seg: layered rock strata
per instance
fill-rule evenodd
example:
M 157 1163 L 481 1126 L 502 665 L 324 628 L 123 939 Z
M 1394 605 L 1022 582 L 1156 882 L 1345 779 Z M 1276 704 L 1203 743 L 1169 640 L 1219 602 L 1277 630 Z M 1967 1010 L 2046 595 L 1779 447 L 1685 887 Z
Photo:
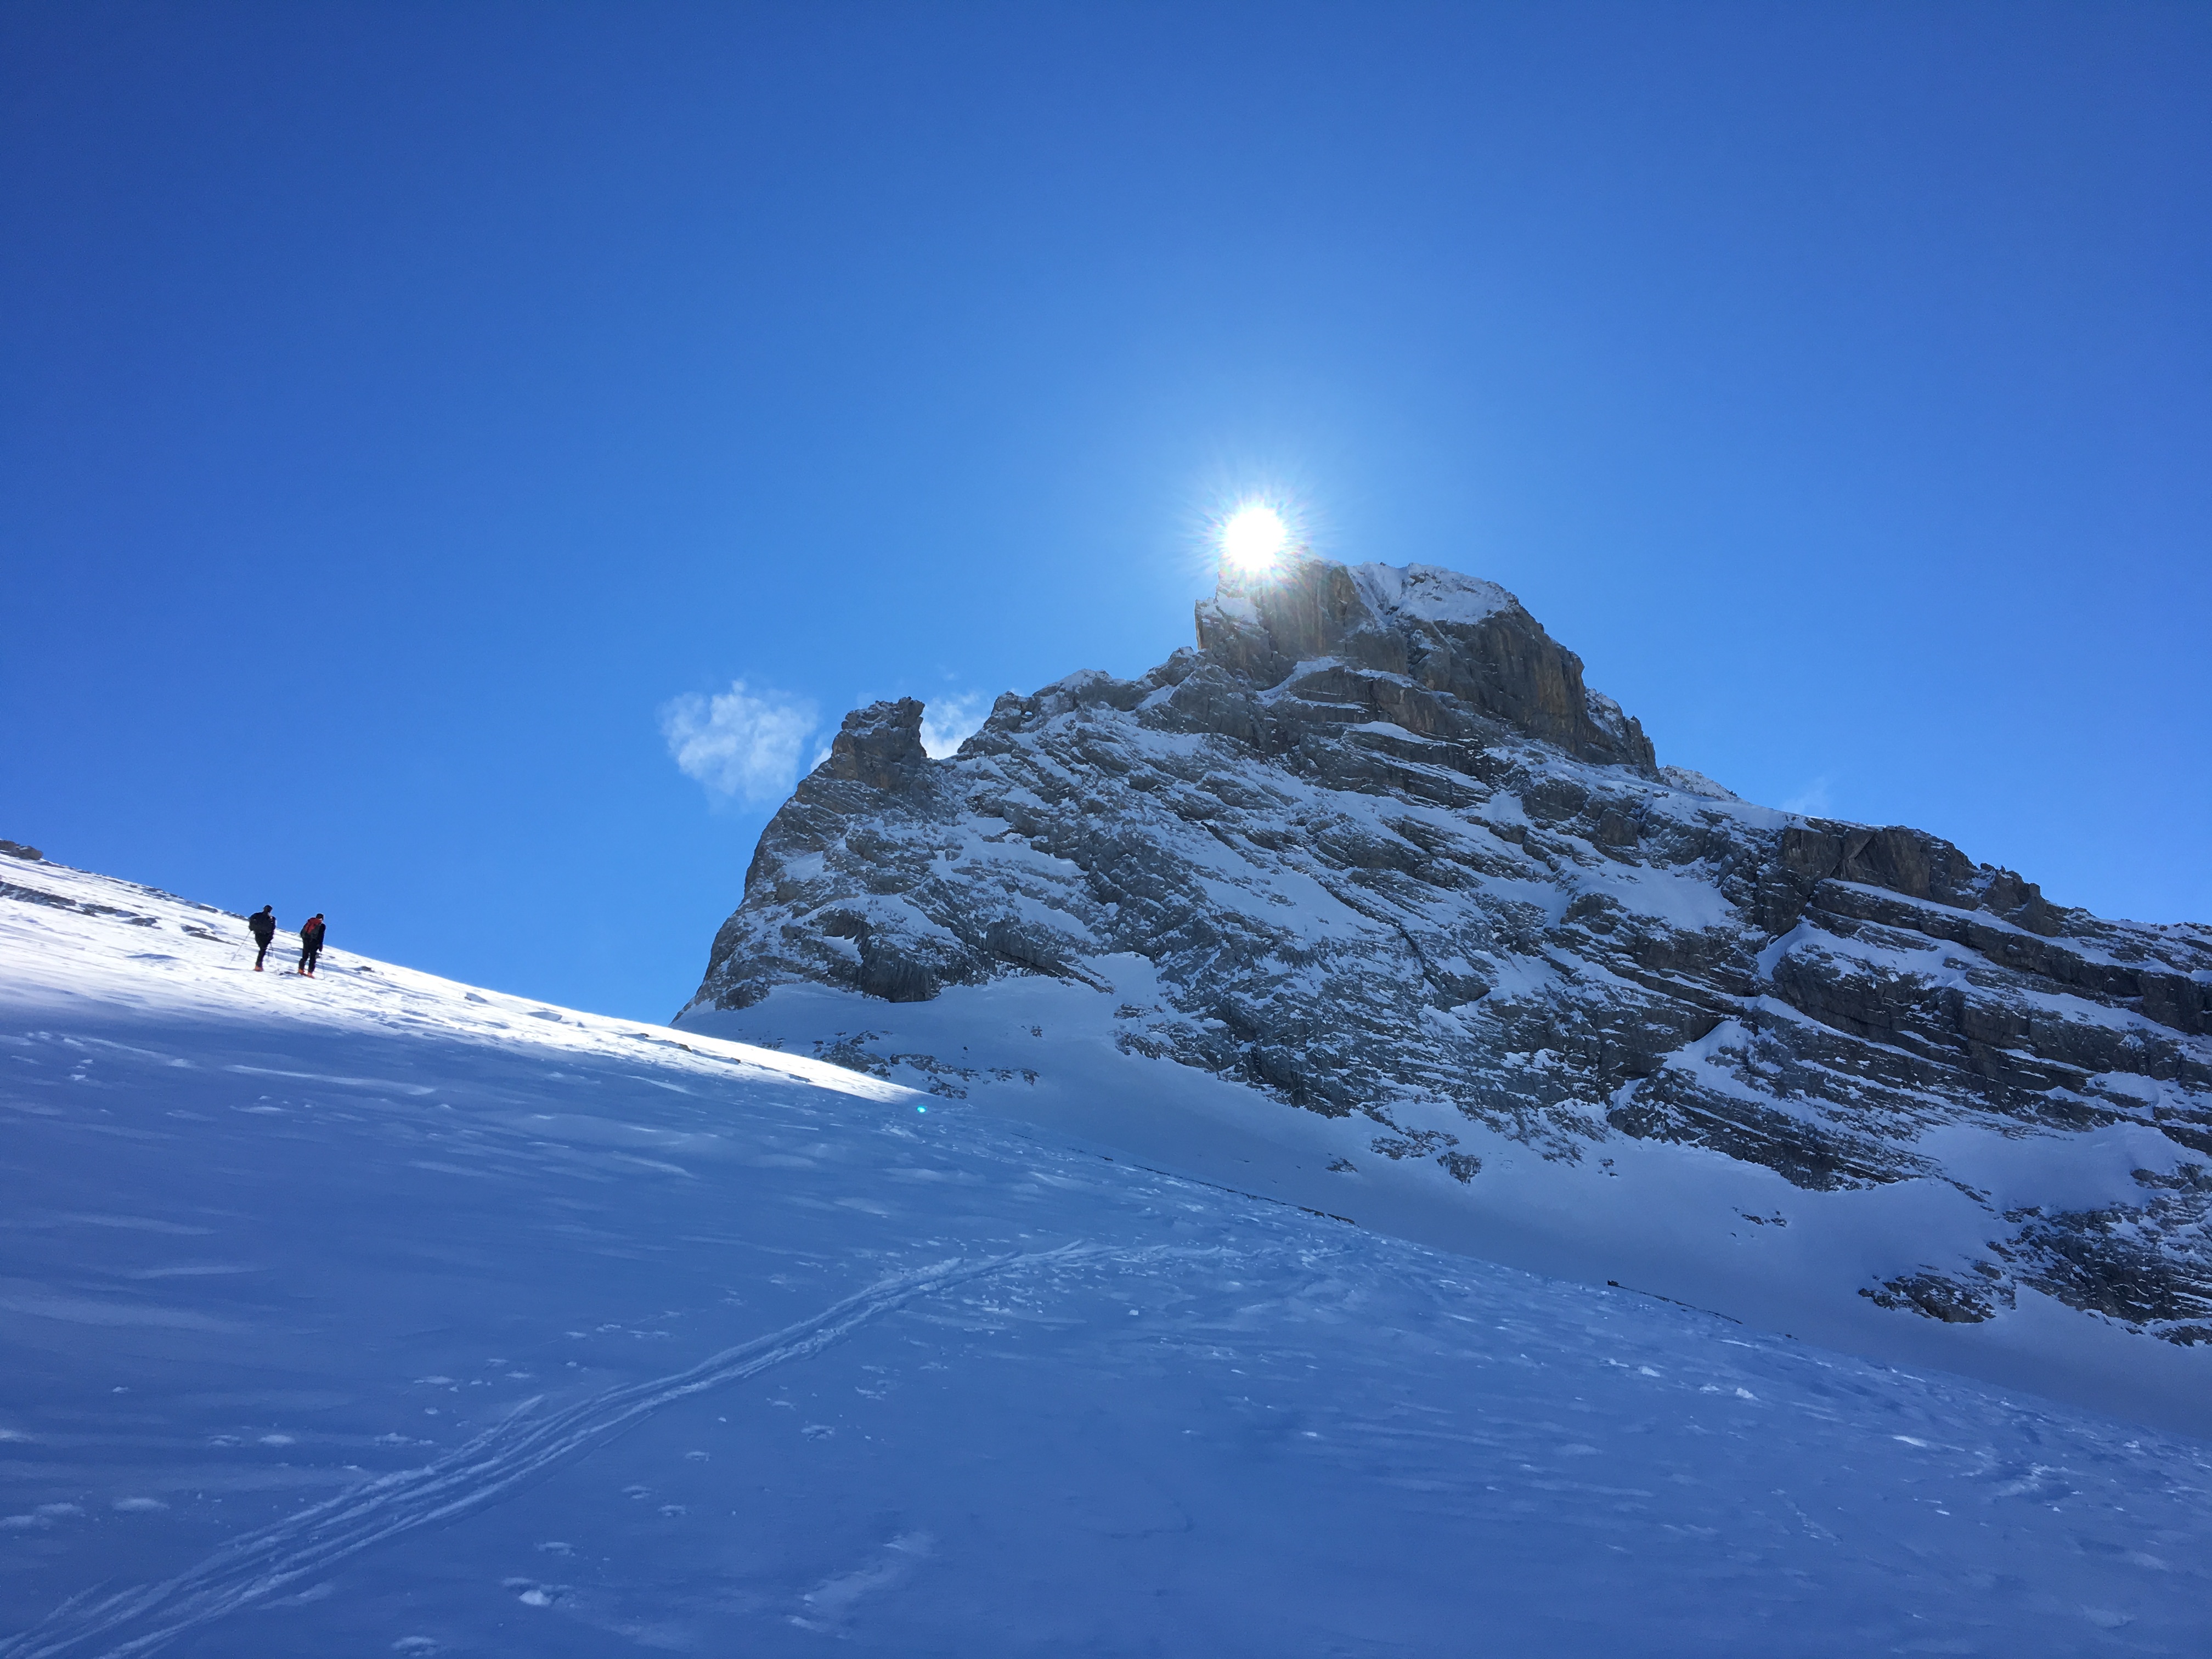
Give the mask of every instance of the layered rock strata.
M 1814 818 L 1750 805 L 1696 773 L 1660 766 L 1639 723 L 1583 684 L 1582 665 L 1500 587 L 1451 571 L 1302 560 L 1275 578 L 1233 583 L 1197 608 L 1197 643 L 1134 681 L 1086 671 L 1025 697 L 1009 694 L 951 760 L 924 754 L 915 701 L 860 708 L 763 835 L 739 908 L 718 933 L 695 1008 L 743 1009 L 784 982 L 811 981 L 902 1002 L 1021 975 L 1109 985 L 1101 959 L 1131 952 L 1152 964 L 1164 994 L 1118 1013 L 1123 1050 L 1206 1069 L 1314 1112 L 1369 1121 L 1378 1156 L 1431 1159 L 1463 1182 L 1481 1168 L 1431 1108 L 1572 1163 L 1623 1137 L 1694 1145 L 1823 1192 L 1926 1178 L 1948 1181 L 1989 1208 L 1987 1249 L 1860 1286 L 1877 1304 L 1948 1322 L 1985 1321 L 2029 1285 L 2078 1310 L 2182 1345 L 2212 1340 L 2212 929 L 2103 921 L 1922 831 Z M 1946 1166 L 1935 1131 L 1966 1124 L 2009 1137 L 2079 1137 L 2122 1123 L 2152 1130 L 2168 1150 L 2092 1207 L 2007 1205 Z

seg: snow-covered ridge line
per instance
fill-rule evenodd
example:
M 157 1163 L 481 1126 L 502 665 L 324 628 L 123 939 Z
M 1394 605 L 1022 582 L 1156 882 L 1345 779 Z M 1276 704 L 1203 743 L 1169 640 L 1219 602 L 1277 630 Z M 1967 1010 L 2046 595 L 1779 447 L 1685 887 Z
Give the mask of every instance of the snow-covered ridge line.
M 1498 585 L 1441 567 L 1418 562 L 1401 567 L 1370 562 L 1352 567 L 1352 575 L 1363 597 L 1380 617 L 1405 617 L 1418 621 L 1474 625 L 1506 611 L 1522 611 L 1519 599 Z
M 910 1099 L 915 1091 L 813 1059 L 714 1036 L 577 1011 L 477 988 L 339 949 L 326 951 L 316 977 L 301 983 L 292 971 L 283 934 L 270 955 L 269 971 L 240 976 L 234 970 L 251 965 L 254 951 L 241 917 L 212 905 L 53 861 L 0 863 L 0 941 L 55 969 L 12 987 L 16 999 L 66 1009 L 85 994 L 136 996 L 159 982 L 163 1016 L 275 1017 L 338 1024 L 392 1015 L 434 1018 L 453 1035 L 465 1039 L 578 1052 L 621 1052 L 617 1044 L 671 1050 L 690 1057 L 889 1101 Z M 58 925 L 52 912 L 112 921 L 131 931 L 118 935 Z

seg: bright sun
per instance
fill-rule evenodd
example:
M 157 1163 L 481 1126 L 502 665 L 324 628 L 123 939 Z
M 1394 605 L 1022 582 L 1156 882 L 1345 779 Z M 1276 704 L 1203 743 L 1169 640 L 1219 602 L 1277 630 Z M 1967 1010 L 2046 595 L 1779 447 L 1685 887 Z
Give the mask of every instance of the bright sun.
M 1224 560 L 1234 568 L 1246 574 L 1259 574 L 1271 568 L 1289 544 L 1290 532 L 1283 519 L 1274 509 L 1255 502 L 1241 507 L 1227 520 L 1221 531 L 1221 547 Z

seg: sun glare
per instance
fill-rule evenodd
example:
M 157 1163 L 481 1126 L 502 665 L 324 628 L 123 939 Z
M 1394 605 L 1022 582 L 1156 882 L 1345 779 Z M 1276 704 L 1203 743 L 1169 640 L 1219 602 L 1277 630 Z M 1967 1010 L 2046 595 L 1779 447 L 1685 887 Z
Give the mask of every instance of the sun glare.
M 1273 568 L 1288 546 L 1291 533 L 1282 517 L 1274 509 L 1257 502 L 1241 507 L 1224 523 L 1220 538 L 1223 558 L 1231 568 L 1245 574 L 1261 574 Z

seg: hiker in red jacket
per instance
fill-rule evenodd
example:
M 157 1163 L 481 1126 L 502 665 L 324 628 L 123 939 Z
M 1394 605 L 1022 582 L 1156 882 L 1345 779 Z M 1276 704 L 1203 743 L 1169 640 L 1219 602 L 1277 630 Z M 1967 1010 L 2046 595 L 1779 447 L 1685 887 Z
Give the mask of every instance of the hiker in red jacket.
M 316 962 L 323 947 L 326 925 L 321 913 L 317 913 L 301 927 L 301 951 L 298 974 L 313 976 Z

